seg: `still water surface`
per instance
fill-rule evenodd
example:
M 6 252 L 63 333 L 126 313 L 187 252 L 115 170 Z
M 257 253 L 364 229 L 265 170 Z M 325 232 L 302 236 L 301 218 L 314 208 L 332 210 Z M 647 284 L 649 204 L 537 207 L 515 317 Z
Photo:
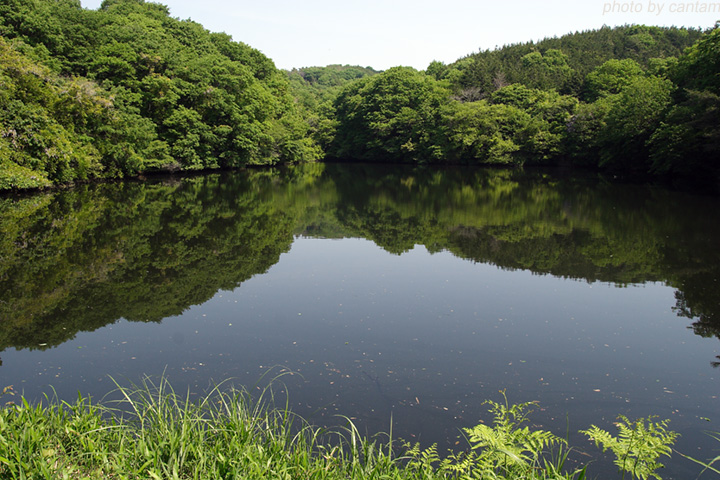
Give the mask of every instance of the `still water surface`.
M 594 424 L 612 431 L 617 414 L 671 418 L 671 427 L 682 435 L 676 449 L 702 459 L 714 457 L 718 447 L 702 431 L 720 429 L 718 357 L 720 324 L 720 203 L 717 198 L 587 178 L 567 178 L 548 173 L 470 169 L 426 170 L 409 168 L 329 165 L 274 171 L 257 171 L 90 186 L 28 197 L 0 199 L 0 386 L 10 385 L 34 400 L 54 389 L 61 398 L 73 399 L 79 391 L 100 398 L 114 388 L 110 376 L 123 384 L 165 374 L 177 390 L 199 394 L 225 379 L 250 388 L 286 371 L 276 388 L 297 412 L 318 425 L 339 423 L 338 414 L 352 418 L 368 433 L 388 431 L 409 440 L 455 448 L 461 428 L 490 420 L 484 400 L 500 401 L 503 388 L 512 402 L 539 400 L 533 423 L 564 436 L 569 424 L 571 443 L 595 458 L 599 452 L 575 432 Z M 663 478 L 682 478 L 699 473 L 693 465 L 676 455 Z

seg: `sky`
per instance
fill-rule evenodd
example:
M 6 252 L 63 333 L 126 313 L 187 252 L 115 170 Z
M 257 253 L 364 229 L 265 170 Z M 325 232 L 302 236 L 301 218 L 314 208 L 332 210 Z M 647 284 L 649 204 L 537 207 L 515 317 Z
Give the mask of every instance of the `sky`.
M 212 32 L 222 32 L 261 51 L 275 62 L 278 68 L 287 69 L 335 64 L 367 66 L 380 70 L 401 65 L 423 70 L 434 60 L 449 63 L 477 51 L 567 34 L 572 32 L 628 24 L 711 28 L 720 17 L 720 0 L 432 0 L 238 0 L 166 0 L 158 2 L 168 6 L 172 17 L 194 20 Z M 83 7 L 94 9 L 99 7 L 101 0 L 81 0 Z

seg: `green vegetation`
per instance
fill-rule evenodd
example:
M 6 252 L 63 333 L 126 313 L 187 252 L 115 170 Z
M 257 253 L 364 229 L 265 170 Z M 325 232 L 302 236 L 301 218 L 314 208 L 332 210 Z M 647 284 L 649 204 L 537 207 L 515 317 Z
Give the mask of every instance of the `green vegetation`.
M 330 65 L 326 67 L 307 67 L 287 72 L 293 94 L 301 107 L 305 120 L 309 127 L 308 133 L 315 142 L 325 150 L 333 140 L 335 128 L 333 101 L 345 86 L 357 80 L 380 73 L 369 67 Z
M 441 110 L 448 93 L 432 78 L 410 68 L 396 67 L 377 75 L 367 77 L 351 84 L 342 91 L 335 102 L 336 135 L 330 148 L 334 156 L 376 162 L 399 161 L 428 162 L 442 159 L 443 134 L 437 127 L 441 120 Z
M 301 104 L 310 111 L 317 111 L 321 104 L 333 99 L 345 85 L 362 78 L 380 73 L 370 67 L 364 67 L 345 65 L 330 65 L 325 67 L 306 67 L 298 69 L 293 69 L 287 73 L 291 85 Z
M 334 99 L 333 108 L 324 108 L 325 125 L 334 127 L 334 132 L 325 129 L 322 143 L 329 159 L 381 162 L 524 165 L 565 165 L 598 168 L 620 173 L 692 178 L 712 182 L 720 178 L 720 168 L 717 163 L 719 139 L 717 78 L 720 71 L 716 58 L 720 37 L 717 27 L 704 33 L 694 30 L 632 26 L 581 33 L 474 54 L 447 66 L 435 61 L 423 72 L 398 67 L 348 84 Z
M 97 11 L 83 9 L 78 1 L 4 0 L 0 4 L 0 85 L 0 188 L 42 187 L 51 183 L 69 183 L 95 178 L 115 178 L 155 170 L 191 170 L 314 160 L 321 153 L 308 134 L 308 127 L 293 99 L 287 79 L 263 54 L 223 34 L 211 33 L 194 22 L 173 19 L 165 6 L 141 1 L 106 0 Z
M 419 445 L 399 447 L 392 437 L 385 441 L 363 437 L 349 420 L 346 427 L 331 432 L 311 426 L 284 408 L 274 408 L 271 389 L 266 389 L 255 400 L 245 391 L 219 386 L 197 400 L 176 393 L 166 379 L 156 382 L 146 378 L 139 387 L 120 387 L 112 394 L 118 399 L 95 403 L 80 394 L 74 403 L 47 399 L 46 404 L 32 405 L 23 397 L 17 404 L 10 402 L 0 409 L 0 479 L 46 478 L 214 478 L 408 479 L 585 479 L 588 466 L 565 472 L 566 442 L 547 431 L 530 429 L 525 423 L 532 403 L 513 405 L 490 402 L 495 423 L 466 429 L 470 449 L 463 453 L 450 452 L 444 459 L 438 455 L 436 446 L 421 450 Z M 591 429 L 595 438 L 602 432 L 603 443 L 631 447 L 629 456 L 621 447 L 616 453 L 623 466 L 635 479 L 661 478 L 655 471 L 660 465 L 654 460 L 661 455 L 668 455 L 676 434 L 666 430 L 666 422 L 640 421 L 634 423 L 624 418 L 619 439 L 595 427 Z M 641 452 L 643 462 L 627 467 L 624 460 L 635 455 L 635 451 Z M 2 394 L 14 393 L 6 387 Z M 552 456 L 553 446 L 560 449 Z
M 715 176 L 719 168 L 718 161 L 720 157 L 720 90 L 720 62 L 717 57 L 720 47 L 720 29 L 717 25 L 714 30 L 704 36 L 680 58 L 676 67 L 670 71 L 670 77 L 679 87 L 674 94 L 673 102 L 649 140 L 653 170 L 660 173 Z
M 650 478 L 662 479 L 655 471 L 664 466 L 656 460 L 662 455 L 670 456 L 672 451 L 671 446 L 675 441 L 677 434 L 667 430 L 668 421 L 655 421 L 651 418 L 632 421 L 621 415 L 616 425 L 619 431 L 618 437 L 614 437 L 606 431 L 595 426 L 583 432 L 598 445 L 602 445 L 604 451 L 609 448 L 614 454 L 616 458 L 615 462 L 622 473 L 622 479 L 628 472 L 634 477 L 646 480 Z
M 564 463 L 567 458 L 567 442 L 548 431 L 531 429 L 523 424 L 529 421 L 530 406 L 535 406 L 535 401 L 510 405 L 503 390 L 504 404 L 487 401 L 494 418 L 492 427 L 481 423 L 471 428 L 463 429 L 471 448 L 463 453 L 450 452 L 446 458 L 440 458 L 434 445 L 422 452 L 417 444 L 413 446 L 408 445 L 409 466 L 432 472 L 435 463 L 442 478 L 512 479 L 519 478 L 575 478 L 584 479 L 587 465 L 568 474 L 563 472 Z M 554 459 L 551 453 L 555 450 Z
M 465 57 L 447 66 L 435 64 L 431 72 L 439 79 L 448 79 L 459 96 L 466 96 L 488 94 L 505 85 L 519 83 L 532 88 L 556 90 L 561 93 L 584 97 L 586 77 L 607 61 L 631 59 L 645 69 L 654 69 L 659 59 L 668 59 L 680 57 L 684 51 L 701 37 L 702 31 L 690 29 L 653 27 L 640 25 L 630 25 L 612 28 L 606 27 L 597 30 L 578 32 L 557 38 L 549 38 L 541 41 L 510 45 L 499 49 L 482 51 Z
M 172 18 L 166 6 L 141 0 L 105 0 L 98 10 L 83 9 L 77 0 L 0 0 L 0 190 L 38 188 L 97 179 L 126 177 L 154 171 L 199 170 L 313 161 L 319 159 L 445 164 L 568 165 L 709 181 L 718 179 L 720 136 L 717 48 L 720 38 L 717 28 L 703 32 L 691 29 L 628 26 L 583 32 L 475 53 L 448 65 L 433 61 L 423 73 L 399 66 L 380 73 L 368 67 L 334 65 L 279 71 L 262 53 L 223 34 L 209 32 L 196 23 Z

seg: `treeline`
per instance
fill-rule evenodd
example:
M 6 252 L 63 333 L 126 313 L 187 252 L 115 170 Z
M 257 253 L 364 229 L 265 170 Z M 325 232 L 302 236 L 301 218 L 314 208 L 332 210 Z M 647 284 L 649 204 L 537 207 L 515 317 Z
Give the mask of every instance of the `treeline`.
M 335 130 L 333 108 L 334 100 L 345 86 L 359 79 L 381 73 L 369 67 L 365 67 L 345 65 L 331 65 L 324 67 L 306 67 L 292 70 L 287 73 L 293 93 L 298 104 L 304 113 L 305 119 L 309 127 L 309 134 L 318 145 L 328 145 L 333 139 Z
M 262 53 L 221 33 L 212 33 L 192 21 L 172 18 L 166 6 L 141 0 L 105 0 L 98 10 L 84 10 L 78 0 L 0 0 L 0 190 L 42 187 L 99 178 L 119 178 L 157 170 L 195 170 L 310 161 L 322 158 L 379 162 L 466 164 L 558 164 L 707 179 L 718 178 L 720 150 L 720 28 L 709 30 L 629 26 L 584 32 L 472 54 L 449 65 L 433 61 L 424 72 L 398 66 L 382 73 L 369 68 L 337 65 L 280 71 Z
M 345 85 L 361 78 L 381 73 L 369 67 L 365 67 L 346 65 L 329 65 L 325 67 L 313 67 L 295 68 L 288 72 L 288 77 L 298 99 L 304 106 L 313 109 L 325 100 L 332 100 Z
M 506 85 L 520 83 L 532 88 L 553 89 L 565 94 L 581 96 L 585 77 L 593 70 L 609 60 L 632 59 L 647 69 L 658 59 L 678 57 L 702 36 L 702 32 L 694 29 L 668 28 L 634 25 L 613 28 L 605 27 L 600 29 L 573 33 L 557 38 L 550 38 L 537 42 L 530 42 L 506 46 L 500 49 L 488 50 L 469 55 L 447 66 L 435 61 L 428 68 L 428 72 L 437 78 L 448 78 L 451 82 L 453 90 L 464 97 L 486 94 Z
M 716 179 L 720 171 L 720 28 L 705 31 L 635 26 L 587 32 L 475 54 L 448 66 L 434 61 L 425 72 L 399 67 L 350 83 L 337 95 L 327 116 L 334 130 L 317 137 L 330 158 L 380 162 L 439 163 L 455 164 L 564 165 L 602 168 L 622 172 Z
M 153 170 L 187 170 L 313 160 L 320 156 L 292 95 L 285 74 L 276 69 L 272 61 L 247 45 L 234 41 L 226 34 L 209 32 L 197 23 L 172 18 L 166 6 L 137 0 L 105 0 L 98 10 L 84 10 L 78 0 L 0 0 L 0 185 L 0 189 L 35 187 L 95 178 L 120 177 Z

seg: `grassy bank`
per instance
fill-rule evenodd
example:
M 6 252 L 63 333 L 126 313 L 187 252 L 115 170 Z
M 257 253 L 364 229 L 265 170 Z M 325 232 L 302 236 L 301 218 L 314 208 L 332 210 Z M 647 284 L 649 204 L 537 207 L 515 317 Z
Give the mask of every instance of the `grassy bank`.
M 98 404 L 80 395 L 74 403 L 48 400 L 41 405 L 32 405 L 24 399 L 6 396 L 3 400 L 11 400 L 0 411 L 0 479 L 50 478 L 227 479 L 253 478 L 274 479 L 447 479 L 451 478 L 500 479 L 584 479 L 586 468 L 564 471 L 563 465 L 568 449 L 566 442 L 548 432 L 530 429 L 524 425 L 531 403 L 515 405 L 488 402 L 495 419 L 493 426 L 480 425 L 465 430 L 470 449 L 440 458 L 434 446 L 425 450 L 390 438 L 380 441 L 362 437 L 350 421 L 343 429 L 328 431 L 310 426 L 284 408 L 267 407 L 273 404 L 270 389 L 253 401 L 245 391 L 217 388 L 197 401 L 177 394 L 164 379 L 156 383 L 146 379 L 139 387 L 117 389 L 118 400 Z M 650 419 L 633 422 L 622 419 L 618 438 L 593 426 L 585 433 L 600 445 L 616 453 L 623 478 L 661 478 L 654 473 L 659 455 L 668 453 L 675 434 L 665 430 L 665 422 L 654 422 Z

